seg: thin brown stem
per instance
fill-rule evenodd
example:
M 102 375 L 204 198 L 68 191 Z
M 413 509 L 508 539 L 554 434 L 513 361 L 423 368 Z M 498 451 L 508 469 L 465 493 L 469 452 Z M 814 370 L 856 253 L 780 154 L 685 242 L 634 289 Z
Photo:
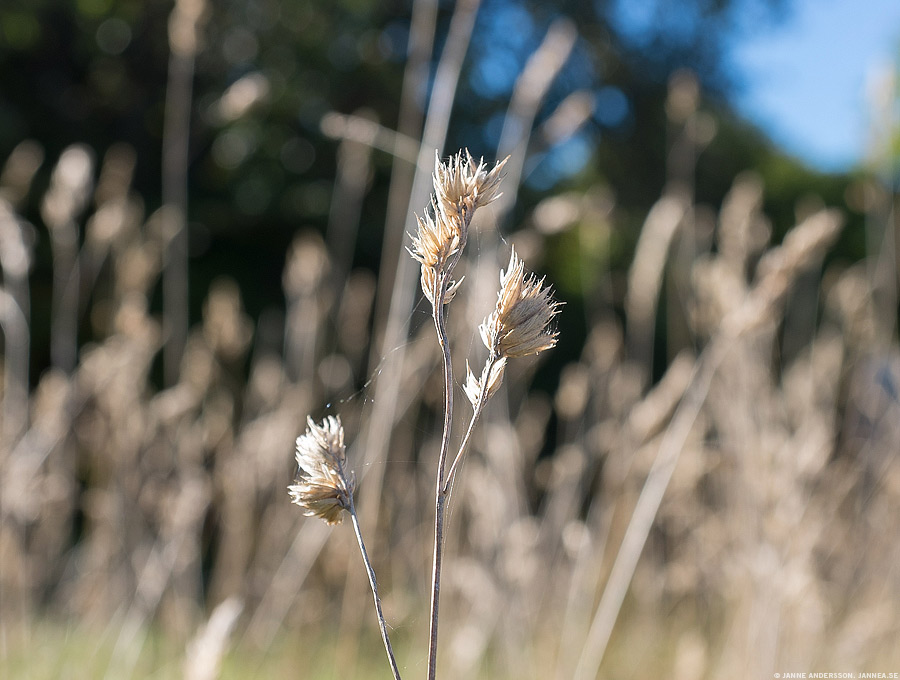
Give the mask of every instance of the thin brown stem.
M 435 536 L 433 550 L 432 590 L 428 662 L 428 680 L 434 680 L 436 676 L 436 661 L 438 629 L 440 582 L 442 565 L 443 539 L 443 517 L 445 505 L 445 496 L 439 489 L 436 494 L 435 515 Z
M 440 587 L 443 547 L 443 518 L 446 505 L 446 495 L 444 491 L 444 474 L 449 447 L 450 432 L 452 424 L 453 394 L 452 366 L 449 345 L 446 335 L 444 302 L 449 275 L 459 258 L 459 251 L 450 261 L 444 270 L 436 275 L 432 295 L 434 301 L 433 308 L 433 318 L 438 339 L 441 348 L 444 378 L 444 422 L 438 466 L 435 495 L 435 527 L 433 553 L 432 588 L 428 663 L 428 680 L 434 680 L 436 673 L 436 662 Z
M 401 235 L 415 226 L 413 207 L 424 203 L 428 196 L 429 176 L 434 150 L 443 148 L 463 60 L 467 51 L 480 0 L 459 0 L 455 5 L 446 40 L 435 74 L 422 135 L 422 141 L 405 211 L 407 230 L 390 230 L 391 225 L 399 223 L 389 217 L 386 224 L 395 243 L 391 248 L 390 239 L 386 240 L 385 252 L 398 252 Z M 383 460 L 391 436 L 392 424 L 395 420 L 404 354 L 404 341 L 410 318 L 409 313 L 413 300 L 413 281 L 416 269 L 412 260 L 404 257 L 393 268 L 382 261 L 381 272 L 396 271 L 391 284 L 391 277 L 385 277 L 386 286 L 378 285 L 389 297 L 386 325 L 376 333 L 382 337 L 372 346 L 381 348 L 372 357 L 385 356 L 385 348 L 399 347 L 398 351 L 386 353 L 392 358 L 384 366 L 383 373 L 388 379 L 376 382 L 375 409 L 367 438 L 366 462 Z M 376 471 L 361 492 L 360 498 L 367 522 L 377 522 L 385 466 L 377 465 L 370 468 Z M 422 0 L 415 0 L 412 27 L 422 42 L 417 46 L 429 53 L 433 39 L 432 11 L 437 9 L 437 3 L 424 5 Z M 377 311 L 383 307 L 379 302 L 376 306 L 376 317 L 383 316 Z M 407 133 L 414 131 L 401 125 L 400 131 Z M 410 78 L 410 86 L 421 78 Z M 417 17 L 416 8 L 420 5 L 421 14 Z
M 162 202 L 168 209 L 166 213 L 168 240 L 165 247 L 162 277 L 164 326 L 167 336 L 163 349 L 164 378 L 168 386 L 177 382 L 180 373 L 182 356 L 187 339 L 189 317 L 188 302 L 188 239 L 187 228 L 189 152 L 195 61 L 199 48 L 199 30 L 205 17 L 206 5 L 205 0 L 176 0 L 169 22 L 169 39 L 170 51 L 163 126 L 162 151 Z
M 376 575 L 369 559 L 362 536 L 355 507 L 351 495 L 349 510 L 354 530 L 367 573 L 373 596 L 377 617 L 382 639 L 391 668 L 394 680 L 402 680 L 388 635 L 386 624 L 377 587 Z
M 53 284 L 51 304 L 51 319 L 50 350 L 52 366 L 70 374 L 75 368 L 77 361 L 77 299 L 78 285 L 72 286 L 71 282 L 80 280 L 78 265 L 78 228 L 73 218 L 50 231 L 51 250 L 53 258 Z
M 188 266 L 186 220 L 188 200 L 188 154 L 194 62 L 194 55 L 173 52 L 170 58 L 164 124 L 162 196 L 165 205 L 170 206 L 167 214 L 169 239 L 165 247 L 163 277 L 163 314 L 168 339 L 163 348 L 165 381 L 168 386 L 177 382 L 182 355 L 187 336 L 188 320 Z
M 480 393 L 475 405 L 473 414 L 471 418 L 466 432 L 452 464 L 447 473 L 442 493 L 449 499 L 455 475 L 468 446 L 473 431 L 488 399 L 490 377 L 494 367 L 500 358 L 492 354 L 487 363 L 482 373 Z

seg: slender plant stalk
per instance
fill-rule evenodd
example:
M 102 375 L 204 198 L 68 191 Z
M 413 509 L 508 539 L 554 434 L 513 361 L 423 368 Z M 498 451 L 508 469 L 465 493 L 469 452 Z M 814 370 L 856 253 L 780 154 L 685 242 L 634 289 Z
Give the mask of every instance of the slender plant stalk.
M 3 394 L 0 403 L 0 441 L 8 451 L 27 428 L 28 410 L 28 385 L 29 331 L 27 319 L 12 294 L 0 287 L 0 326 L 3 332 L 5 368 L 3 380 Z
M 474 411 L 458 451 L 447 473 L 443 488 L 444 495 L 449 499 L 456 473 L 467 448 L 472 434 L 488 399 L 490 374 L 501 357 L 492 354 L 482 374 L 481 385 L 479 396 L 474 407 Z
M 53 254 L 54 272 L 51 323 L 51 359 L 53 366 L 70 374 L 74 369 L 77 361 L 77 300 L 71 300 L 78 288 L 69 288 L 70 281 L 78 281 L 78 243 L 77 228 L 73 222 L 60 229 L 51 231 L 51 246 Z
M 0 466 L 20 436 L 28 430 L 29 412 L 30 289 L 28 276 L 31 254 L 23 236 L 23 228 L 14 212 L 11 204 L 0 198 L 0 232 L 9 245 L 0 250 L 0 267 L 2 271 L 4 292 L 0 294 L 0 307 L 4 324 L 4 351 L 5 367 L 3 381 L 4 385 L 0 408 L 3 421 L 0 438 L 5 450 L 0 456 Z
M 450 262 L 445 272 L 435 277 L 434 294 L 433 318 L 442 354 L 444 381 L 444 421 L 436 482 L 435 501 L 435 524 L 433 554 L 432 587 L 428 664 L 428 679 L 435 680 L 436 670 L 440 585 L 442 565 L 443 543 L 443 521 L 447 495 L 444 488 L 444 476 L 449 448 L 450 432 L 452 424 L 453 394 L 453 382 L 450 349 L 446 334 L 445 295 L 449 275 L 459 258 L 459 252 Z
M 188 318 L 188 275 L 186 219 L 188 197 L 187 192 L 188 142 L 190 121 L 190 108 L 193 72 L 193 55 L 187 56 L 173 54 L 170 60 L 163 147 L 163 202 L 171 209 L 165 214 L 170 221 L 170 238 L 166 245 L 163 275 L 163 311 L 168 339 L 163 349 L 165 379 L 168 386 L 177 382 L 182 355 L 187 336 Z
M 166 245 L 162 278 L 164 323 L 168 337 L 163 349 L 163 364 L 165 381 L 169 386 L 177 381 L 182 357 L 188 334 L 188 237 L 187 230 L 189 146 L 195 60 L 198 49 L 198 33 L 200 21 L 205 11 L 205 0 L 177 0 L 171 14 L 169 26 L 170 53 L 163 128 L 162 159 L 162 202 L 169 208 L 165 218 L 169 221 L 169 239 Z
M 349 511 L 356 537 L 366 569 L 373 596 L 377 617 L 382 639 L 394 679 L 401 680 L 400 674 L 388 635 L 387 628 L 378 591 L 375 573 L 368 556 L 362 536 L 356 511 L 351 494 Z
M 481 390 L 466 432 L 458 451 L 448 471 L 444 475 L 449 447 L 449 436 L 452 419 L 452 369 L 448 344 L 445 335 L 443 305 L 439 308 L 436 304 L 434 314 L 435 325 L 443 352 L 445 387 L 445 423 L 443 432 L 436 487 L 435 514 L 435 529 L 433 563 L 430 638 L 428 662 L 428 679 L 434 680 L 436 673 L 436 661 L 438 626 L 438 617 L 443 546 L 443 524 L 444 514 L 452 489 L 452 482 L 488 396 L 489 375 L 498 358 L 492 356 L 483 374 Z M 434 292 L 441 295 L 438 299 L 443 303 L 443 277 L 438 277 Z
M 326 240 L 332 263 L 331 284 L 334 290 L 339 291 L 343 290 L 351 268 L 359 227 L 361 211 L 367 188 L 367 180 L 371 163 L 371 150 L 368 145 L 349 139 L 343 139 L 339 146 L 337 170 L 326 232 Z
M 494 311 L 479 328 L 489 354 L 479 385 L 470 371 L 467 379 L 466 392 L 473 404 L 474 412 L 465 435 L 448 472 L 447 468 L 452 422 L 454 385 L 450 349 L 447 336 L 445 304 L 452 298 L 459 284 L 451 278 L 465 245 L 472 216 L 477 208 L 488 204 L 496 198 L 500 172 L 506 161 L 501 161 L 491 170 L 461 153 L 444 166 L 437 161 L 434 177 L 435 194 L 432 203 L 433 217 L 417 218 L 419 229 L 409 253 L 422 264 L 422 289 L 432 303 L 434 325 L 441 350 L 444 381 L 444 419 L 435 488 L 435 514 L 428 669 L 428 680 L 435 680 L 445 512 L 454 477 L 485 403 L 499 384 L 503 372 L 493 375 L 494 368 L 508 357 L 534 354 L 556 345 L 556 335 L 548 326 L 560 307 L 550 299 L 550 292 L 533 276 L 525 278 L 524 265 L 513 252 L 507 270 L 501 274 L 501 288 Z
M 383 372 L 387 379 L 376 382 L 375 407 L 366 439 L 366 463 L 382 460 L 387 450 L 396 416 L 401 372 L 397 367 L 403 366 L 405 354 L 404 340 L 408 327 L 413 298 L 414 265 L 406 258 L 400 258 L 393 269 L 382 262 L 381 271 L 396 271 L 391 288 L 379 286 L 378 300 L 387 299 L 387 318 L 382 331 L 380 319 L 385 308 L 381 302 L 376 302 L 376 341 L 372 346 L 379 348 L 369 359 L 388 355 L 392 358 L 385 364 Z M 406 232 L 414 227 L 414 207 L 425 202 L 428 193 L 429 169 L 434 150 L 443 148 L 463 61 L 468 48 L 475 19 L 481 0 L 459 0 L 454 7 L 446 40 L 435 74 L 422 134 L 422 142 L 406 207 Z M 360 506 L 366 522 L 377 525 L 385 467 L 377 465 L 370 468 L 369 482 L 360 490 Z M 436 7 L 429 3 L 419 8 L 424 14 L 420 22 L 414 21 L 413 26 L 421 29 L 422 49 L 426 51 L 433 40 L 432 10 Z M 386 223 L 389 237 L 402 236 L 402 232 L 390 231 L 392 224 L 400 224 L 390 220 Z M 418 0 L 413 6 L 417 6 L 425 0 Z M 392 249 L 386 240 L 386 250 Z M 395 247 L 400 248 L 398 238 Z M 410 83 L 416 82 L 411 76 Z
M 317 516 L 330 525 L 341 524 L 343 511 L 349 512 L 372 592 L 381 635 L 394 680 L 400 680 L 400 675 L 390 642 L 378 592 L 375 573 L 365 547 L 353 498 L 355 486 L 355 477 L 352 472 L 346 470 L 344 431 L 339 418 L 327 416 L 320 426 L 309 417 L 307 432 L 296 440 L 296 457 L 298 471 L 295 483 L 288 488 L 293 502 L 303 508 L 307 516 Z
M 481 0 L 458 0 L 454 7 L 445 44 L 436 70 L 422 133 L 422 142 L 407 205 L 407 226 L 412 228 L 414 207 L 423 203 L 428 191 L 428 168 L 433 150 L 443 148 L 459 78 Z M 382 460 L 390 438 L 400 384 L 400 370 L 390 370 L 389 365 L 401 366 L 405 354 L 402 340 L 408 326 L 413 287 L 409 285 L 415 270 L 409 260 L 401 258 L 397 265 L 388 307 L 387 320 L 379 342 L 374 343 L 383 356 L 385 347 L 399 347 L 391 363 L 386 365 L 384 372 L 389 378 L 376 384 L 375 409 L 367 438 L 367 461 Z M 432 612 L 428 677 L 433 680 L 435 673 L 437 634 L 437 607 L 439 591 L 443 527 L 443 502 L 436 499 L 435 546 L 433 569 Z M 361 494 L 360 501 L 367 522 L 377 522 L 385 466 L 376 466 L 372 481 Z M 435 315 L 442 314 L 451 265 L 439 287 L 442 293 L 434 298 Z M 437 490 L 440 490 L 449 436 L 449 425 L 444 431 Z M 446 363 L 449 367 L 449 349 L 446 345 L 446 338 L 441 338 Z M 446 382 L 445 391 L 452 390 L 452 382 Z M 452 375 L 445 366 L 445 378 Z M 424 18 L 421 27 L 426 30 Z M 392 270 L 383 266 L 382 271 Z
M 395 278 L 400 267 L 414 271 L 405 257 L 401 257 L 406 228 L 412 226 L 409 210 L 415 176 L 427 170 L 417 169 L 423 128 L 429 66 L 433 51 L 438 4 L 436 0 L 414 0 L 412 5 L 407 56 L 400 96 L 396 133 L 395 152 L 401 148 L 400 139 L 409 139 L 411 145 L 408 163 L 396 161 L 401 157 L 396 156 L 392 165 L 385 220 L 385 233 L 379 272 L 384 272 L 384 281 L 380 274 L 375 306 L 376 340 L 373 344 L 373 359 L 377 362 L 381 358 L 384 347 L 382 340 L 392 302 Z M 407 289 L 411 288 L 412 275 L 407 275 Z
M 527 150 L 532 139 L 532 127 L 545 97 L 556 77 L 568 59 L 575 44 L 578 34 L 575 24 L 568 18 L 558 18 L 551 25 L 541 44 L 531 56 L 515 83 L 511 100 L 504 120 L 496 155 L 500 158 L 510 157 L 511 161 L 507 165 L 507 176 L 506 187 L 494 210 L 497 222 L 500 226 L 516 201 L 521 178 L 528 158 Z

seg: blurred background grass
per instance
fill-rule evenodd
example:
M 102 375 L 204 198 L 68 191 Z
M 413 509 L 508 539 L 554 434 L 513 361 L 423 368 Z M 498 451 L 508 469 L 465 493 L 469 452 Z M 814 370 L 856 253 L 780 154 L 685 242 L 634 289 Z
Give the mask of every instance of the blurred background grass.
M 279 3 L 257 0 L 218 3 L 37 0 L 0 7 L 0 250 L 3 351 L 0 450 L 0 676 L 17 678 L 210 677 L 236 677 L 388 677 L 352 535 L 303 518 L 289 503 L 293 443 L 309 415 L 341 414 L 360 485 L 358 507 L 405 673 L 424 673 L 433 481 L 441 403 L 437 353 L 404 239 L 427 202 L 434 150 L 510 158 L 502 199 L 480 214 L 465 263 L 467 284 L 450 311 L 458 378 L 465 359 L 480 362 L 476 325 L 489 310 L 510 244 L 554 285 L 564 306 L 557 350 L 511 370 L 480 427 L 451 509 L 440 662 L 443 675 L 487 678 L 770 677 L 774 671 L 898 671 L 900 362 L 897 340 L 897 89 L 887 78 L 871 100 L 873 151 L 848 173 L 820 173 L 780 150 L 732 108 L 741 82 L 724 57 L 749 11 L 764 31 L 791 10 L 789 1 L 662 3 L 638 41 L 621 23 L 617 3 L 511 1 Z

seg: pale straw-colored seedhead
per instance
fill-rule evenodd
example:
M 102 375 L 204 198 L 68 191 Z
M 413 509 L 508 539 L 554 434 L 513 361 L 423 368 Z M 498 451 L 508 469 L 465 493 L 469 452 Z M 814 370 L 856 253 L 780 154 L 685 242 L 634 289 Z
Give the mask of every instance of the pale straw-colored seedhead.
M 65 149 L 52 173 L 50 187 L 45 195 L 41 209 L 43 219 L 51 230 L 62 229 L 84 209 L 91 195 L 94 169 L 94 156 L 92 151 L 84 145 L 76 144 Z
M 306 432 L 296 439 L 297 476 L 294 484 L 288 487 L 292 502 L 304 508 L 304 515 L 320 517 L 329 525 L 339 524 L 343 520 L 342 511 L 350 509 L 355 480 L 352 472 L 346 471 L 344 432 L 339 417 L 327 416 L 320 426 L 307 417 L 308 426 Z
M 419 261 L 424 266 L 437 267 L 442 265 L 453 254 L 460 248 L 460 232 L 456 225 L 443 218 L 439 211 L 436 203 L 432 201 L 434 217 L 426 213 L 423 217 L 416 216 L 418 227 L 416 236 L 412 236 L 412 248 L 408 249 L 413 258 Z
M 560 310 L 562 304 L 552 299 L 552 291 L 533 275 L 525 275 L 524 265 L 513 249 L 507 270 L 501 272 L 498 299 L 494 310 L 479 328 L 483 342 L 494 357 L 520 357 L 538 353 L 556 346 L 558 333 L 550 328 L 554 318 Z
M 431 203 L 431 213 L 417 218 L 417 233 L 411 237 L 412 245 L 408 250 L 413 258 L 422 264 L 421 283 L 423 292 L 434 305 L 434 285 L 440 273 L 446 275 L 444 303 L 450 302 L 461 281 L 450 280 L 449 275 L 455 261 L 451 261 L 465 246 L 470 222 L 475 210 L 488 204 L 499 196 L 498 189 L 505 160 L 497 163 L 490 171 L 483 161 L 476 162 L 467 151 L 461 151 L 444 163 L 436 156 L 433 178 L 434 192 Z
M 495 164 L 490 170 L 482 159 L 476 162 L 467 150 L 461 151 L 444 163 L 436 156 L 433 180 L 436 204 L 444 218 L 452 222 L 459 222 L 460 229 L 465 230 L 473 212 L 478 208 L 486 206 L 501 195 L 498 191 L 501 178 L 500 174 L 506 162 L 506 159 Z
M 412 257 L 421 263 L 421 287 L 427 298 L 434 304 L 433 295 L 435 280 L 439 272 L 445 271 L 449 258 L 461 248 L 460 232 L 451 223 L 441 217 L 436 204 L 432 202 L 434 217 L 426 213 L 422 218 L 417 216 L 418 228 L 417 234 L 412 237 L 412 247 L 408 249 Z M 451 300 L 462 280 L 456 282 L 448 281 L 444 299 L 445 303 Z
M 491 369 L 488 377 L 487 388 L 484 399 L 485 402 L 497 391 L 502 383 L 507 359 L 503 358 L 495 362 Z M 477 408 L 478 401 L 481 395 L 482 387 L 482 383 L 485 377 L 483 370 L 481 378 L 476 377 L 469 366 L 467 361 L 467 377 L 464 389 L 466 395 L 473 406 Z
M 435 282 L 435 278 L 437 275 L 437 268 L 423 265 L 421 269 L 421 273 L 420 284 L 423 291 L 429 301 L 434 305 L 433 293 Z M 458 280 L 450 280 L 447 285 L 444 296 L 444 304 L 449 303 L 454 297 L 465 277 L 462 277 Z

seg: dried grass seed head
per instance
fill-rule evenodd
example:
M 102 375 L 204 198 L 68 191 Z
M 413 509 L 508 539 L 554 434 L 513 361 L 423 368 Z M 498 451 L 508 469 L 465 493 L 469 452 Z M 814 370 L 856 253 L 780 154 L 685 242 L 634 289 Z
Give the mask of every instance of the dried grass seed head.
M 421 285 L 426 296 L 434 304 L 434 287 L 439 274 L 451 268 L 450 259 L 465 247 L 469 224 L 476 209 L 488 204 L 497 197 L 501 171 L 506 161 L 499 162 L 489 171 L 483 161 L 476 163 L 469 153 L 461 151 L 444 163 L 436 156 L 433 178 L 434 192 L 431 202 L 431 215 L 427 212 L 421 217 L 417 216 L 417 234 L 411 237 L 412 245 L 408 250 L 412 257 L 422 264 Z M 449 303 L 461 282 L 448 280 L 444 301 Z
M 465 393 L 474 408 L 477 408 L 478 401 L 481 395 L 482 387 L 482 383 L 485 377 L 485 372 L 487 365 L 482 372 L 481 378 L 477 378 L 471 370 L 467 361 L 467 378 L 464 387 Z M 495 362 L 492 367 L 488 379 L 487 390 L 485 396 L 485 403 L 497 391 L 502 383 L 507 359 L 503 358 Z
M 407 249 L 412 257 L 421 263 L 421 287 L 429 301 L 434 305 L 434 288 L 438 272 L 444 270 L 450 257 L 462 247 L 460 232 L 453 223 L 443 218 L 432 196 L 432 209 L 433 217 L 427 213 L 422 217 L 416 216 L 418 227 L 417 234 L 412 237 L 412 248 Z M 450 281 L 444 299 L 445 303 L 451 300 L 462 280 L 456 282 Z
M 421 272 L 420 284 L 424 293 L 429 301 L 434 305 L 434 297 L 433 293 L 437 271 L 436 267 L 422 265 Z M 456 293 L 465 277 L 462 277 L 458 280 L 450 280 L 445 291 L 444 298 L 444 303 L 447 304 L 453 299 Z
M 51 230 L 57 230 L 65 227 L 68 222 L 75 219 L 86 207 L 92 191 L 94 166 L 94 154 L 86 145 L 76 144 L 66 148 L 62 153 L 52 173 L 50 186 L 44 197 L 41 209 L 43 219 Z
M 526 277 L 523 263 L 513 249 L 507 269 L 501 272 L 500 279 L 501 286 L 494 311 L 479 328 L 483 342 L 494 357 L 520 357 L 538 353 L 556 346 L 558 333 L 550 329 L 554 318 L 560 311 L 561 303 L 552 299 L 552 291 L 543 285 L 543 281 L 532 274 Z
M 424 266 L 439 267 L 453 254 L 461 247 L 461 234 L 458 226 L 443 218 L 433 198 L 432 200 L 433 217 L 427 213 L 423 217 L 416 216 L 418 227 L 416 236 L 412 236 L 412 247 L 409 251 L 413 258 L 420 262 Z
M 443 164 L 436 153 L 433 181 L 436 203 L 442 216 L 449 221 L 459 222 L 459 228 L 465 232 L 472 215 L 477 208 L 484 207 L 499 197 L 500 174 L 507 159 L 496 163 L 490 171 L 482 158 L 477 163 L 466 149 L 459 152 Z
M 330 525 L 342 522 L 342 510 L 349 510 L 355 482 L 352 472 L 346 472 L 344 433 L 339 417 L 327 416 L 320 426 L 307 417 L 308 426 L 305 433 L 297 438 L 295 458 L 299 469 L 294 484 L 288 487 L 292 502 L 303 508 L 305 516 L 317 516 Z

